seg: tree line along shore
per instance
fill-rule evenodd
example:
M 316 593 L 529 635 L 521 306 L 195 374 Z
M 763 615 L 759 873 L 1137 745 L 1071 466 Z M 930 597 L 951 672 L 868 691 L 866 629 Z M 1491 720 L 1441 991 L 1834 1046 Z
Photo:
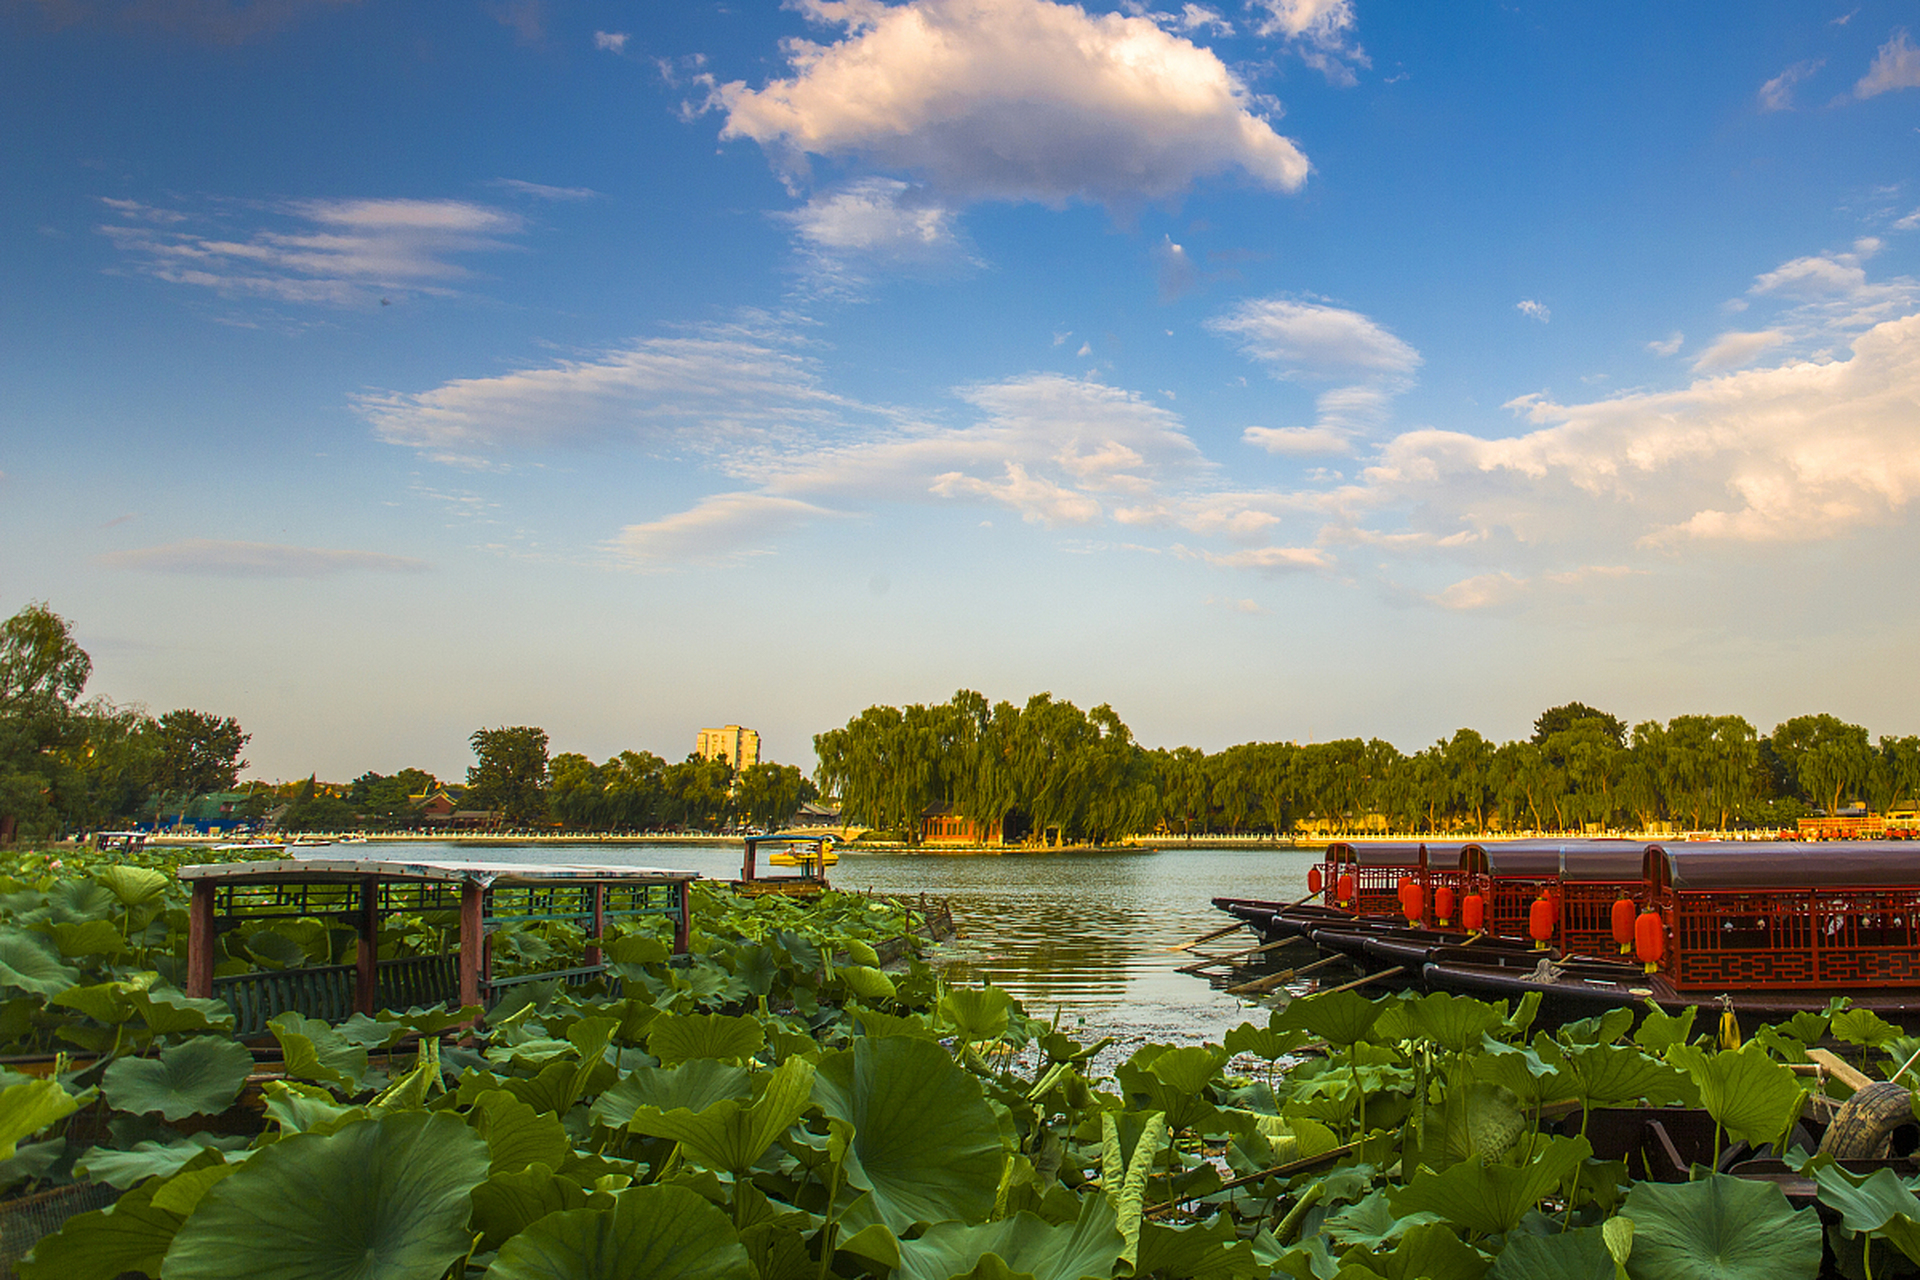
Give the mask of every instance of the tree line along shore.
M 815 772 L 770 762 L 736 770 L 726 759 L 669 761 L 646 750 L 626 750 L 599 764 L 576 752 L 550 754 L 548 733 L 532 725 L 478 729 L 468 739 L 476 757 L 463 782 L 444 782 L 425 769 L 364 773 L 350 782 L 239 782 L 248 735 L 234 718 L 185 708 L 161 713 L 83 693 L 93 665 L 62 617 L 34 603 L 0 626 L 0 839 L 38 839 L 138 822 L 175 827 L 210 796 L 224 796 L 225 816 L 289 831 L 397 832 L 429 829 L 428 805 L 468 814 L 468 827 L 555 834 L 691 833 L 779 827 L 817 800 L 873 842 L 920 847 L 937 830 L 947 844 L 998 847 L 1116 844 L 1130 839 L 1285 838 L 1365 833 L 1462 834 L 1612 830 L 1779 830 L 1813 814 L 1910 812 L 1920 791 L 1920 735 L 1878 736 L 1827 713 L 1792 717 L 1763 734 L 1741 715 L 1683 715 L 1634 723 L 1576 701 L 1542 711 L 1529 737 L 1497 744 L 1469 727 L 1408 754 L 1380 738 L 1249 742 L 1215 751 L 1142 747 L 1110 705 L 1085 710 L 1043 692 L 1015 705 L 963 689 L 942 705 L 874 706 L 814 738 Z

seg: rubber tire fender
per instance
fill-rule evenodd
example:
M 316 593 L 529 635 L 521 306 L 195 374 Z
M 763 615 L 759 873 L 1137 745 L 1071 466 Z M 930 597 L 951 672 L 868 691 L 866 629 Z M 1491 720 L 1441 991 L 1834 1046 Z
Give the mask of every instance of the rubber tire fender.
M 1855 1092 L 1843 1105 L 1821 1139 L 1820 1152 L 1844 1160 L 1866 1160 L 1885 1159 L 1890 1156 L 1895 1132 L 1903 1127 L 1916 1125 L 1913 1094 L 1907 1087 L 1893 1082 L 1873 1082 Z

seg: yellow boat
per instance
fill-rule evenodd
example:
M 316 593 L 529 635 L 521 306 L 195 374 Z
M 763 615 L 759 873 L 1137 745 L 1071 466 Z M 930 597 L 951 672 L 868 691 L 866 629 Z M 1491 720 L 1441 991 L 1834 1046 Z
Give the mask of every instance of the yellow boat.
M 839 856 L 830 839 L 797 841 L 768 854 L 766 859 L 769 865 L 787 867 L 811 867 L 836 865 L 839 860 Z

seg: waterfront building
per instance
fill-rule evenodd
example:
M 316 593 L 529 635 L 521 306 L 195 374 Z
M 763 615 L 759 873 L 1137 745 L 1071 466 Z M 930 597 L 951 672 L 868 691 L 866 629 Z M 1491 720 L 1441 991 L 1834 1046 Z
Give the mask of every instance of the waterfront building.
M 717 728 L 702 728 L 697 735 L 695 754 L 705 760 L 721 759 L 731 764 L 736 771 L 744 771 L 760 762 L 760 735 L 754 730 L 734 724 Z

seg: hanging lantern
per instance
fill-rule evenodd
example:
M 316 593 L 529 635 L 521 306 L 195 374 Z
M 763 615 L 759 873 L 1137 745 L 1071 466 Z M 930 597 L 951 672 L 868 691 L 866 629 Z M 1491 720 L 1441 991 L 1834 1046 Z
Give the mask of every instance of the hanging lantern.
M 1665 928 L 1659 913 L 1651 911 L 1639 913 L 1635 923 L 1635 952 L 1648 974 L 1657 972 L 1665 949 Z
M 1462 924 L 1469 932 L 1477 934 L 1484 931 L 1485 917 L 1485 900 L 1478 892 L 1469 892 L 1462 901 Z
M 1422 885 L 1416 880 L 1410 877 L 1402 877 L 1398 883 L 1398 895 L 1402 910 L 1410 925 L 1417 925 L 1422 919 L 1425 913 L 1424 890 Z
M 1552 903 L 1544 894 L 1534 900 L 1530 906 L 1528 928 L 1536 950 L 1545 950 L 1555 931 L 1555 915 Z
M 1355 878 L 1350 872 L 1340 875 L 1336 884 L 1336 893 L 1339 904 L 1343 906 L 1351 904 L 1355 897 Z
M 1309 868 L 1307 875 L 1307 885 L 1311 895 L 1318 895 L 1325 884 L 1320 866 L 1316 865 Z
M 1611 906 L 1611 927 L 1612 935 L 1621 955 L 1631 955 L 1635 938 L 1635 922 L 1636 912 L 1633 902 L 1622 894 Z
M 1455 903 L 1455 893 L 1450 887 L 1442 886 L 1434 892 L 1434 906 L 1440 928 L 1445 928 L 1449 926 Z

